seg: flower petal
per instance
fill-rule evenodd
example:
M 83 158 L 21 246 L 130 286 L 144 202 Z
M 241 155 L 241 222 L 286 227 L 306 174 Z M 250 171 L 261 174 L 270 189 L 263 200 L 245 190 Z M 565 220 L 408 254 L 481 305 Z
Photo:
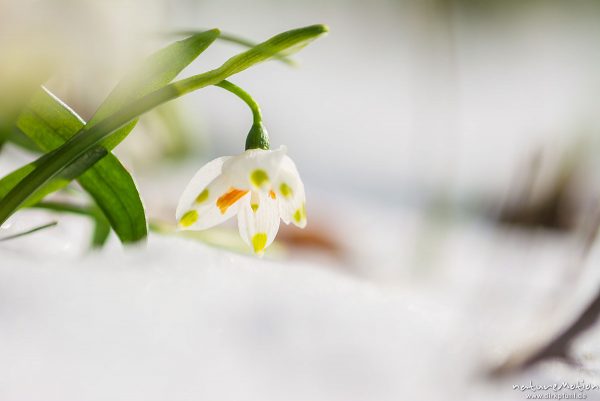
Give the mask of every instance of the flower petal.
M 179 221 L 183 214 L 193 208 L 196 198 L 200 198 L 201 199 L 210 194 L 207 192 L 203 192 L 210 183 L 221 174 L 223 163 L 231 158 L 229 156 L 225 156 L 213 160 L 204 165 L 194 176 L 188 184 L 180 198 L 176 212 L 176 218 Z
M 282 158 L 280 171 L 274 184 L 279 200 L 279 209 L 282 221 L 287 224 L 291 222 L 300 228 L 304 228 L 307 224 L 305 204 L 305 190 L 294 162 L 287 155 Z
M 249 198 L 249 194 L 247 190 L 240 190 L 230 186 L 227 177 L 221 175 L 214 180 L 205 188 L 200 193 L 192 202 L 188 209 L 184 209 L 182 213 L 177 215 L 178 223 L 178 227 L 182 229 L 203 230 L 219 224 L 223 222 L 237 214 L 242 204 Z
M 251 149 L 246 151 L 240 155 L 233 157 L 223 165 L 223 173 L 227 175 L 235 187 L 253 189 L 259 191 L 268 192 L 274 179 L 278 175 L 282 160 L 287 150 L 283 146 L 278 149 L 274 150 Z
M 238 226 L 240 235 L 245 242 L 252 247 L 253 251 L 258 255 L 262 255 L 264 251 L 273 241 L 279 229 L 279 213 L 277 200 L 273 199 L 267 194 L 253 192 L 251 201 L 242 205 L 238 215 Z

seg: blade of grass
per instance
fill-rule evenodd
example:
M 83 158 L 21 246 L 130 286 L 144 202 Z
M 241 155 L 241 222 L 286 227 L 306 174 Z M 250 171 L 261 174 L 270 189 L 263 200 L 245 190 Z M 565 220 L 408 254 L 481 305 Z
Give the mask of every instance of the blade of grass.
M 297 50 L 326 32 L 327 28 L 321 24 L 288 31 L 278 35 L 228 60 L 219 68 L 169 84 L 125 106 L 121 109 L 93 126 L 85 128 L 39 163 L 35 170 L 16 185 L 0 202 L 0 225 L 39 189 L 67 167 L 96 147 L 112 140 L 115 131 L 144 113 L 161 104 L 207 86 L 216 84 L 229 77 L 270 58 L 269 54 L 276 54 L 284 51 Z
M 0 238 L 0 242 L 14 239 L 28 235 L 42 230 L 48 228 L 55 226 L 59 223 L 58 222 L 54 221 L 40 226 L 38 226 L 29 230 L 12 235 Z
M 131 176 L 114 155 L 102 148 L 101 160 L 78 177 L 78 181 L 83 189 L 91 196 L 102 211 L 123 243 L 137 242 L 147 236 L 147 227 L 144 208 L 134 181 Z M 60 146 L 78 131 L 84 127 L 85 123 L 77 114 L 43 87 L 33 97 L 27 108 L 23 112 L 17 122 L 18 128 L 23 132 L 44 151 L 52 151 Z M 44 190 L 28 202 L 30 203 L 40 200 L 51 191 L 58 189 L 67 185 L 76 175 L 71 174 L 71 169 L 63 171 L 58 181 L 54 180 L 54 185 L 47 186 Z

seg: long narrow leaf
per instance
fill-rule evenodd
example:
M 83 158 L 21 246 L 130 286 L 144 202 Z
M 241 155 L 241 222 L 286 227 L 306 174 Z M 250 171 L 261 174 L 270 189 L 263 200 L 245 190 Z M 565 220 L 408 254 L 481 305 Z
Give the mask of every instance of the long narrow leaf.
M 47 154 L 37 159 L 34 163 L 28 164 L 12 172 L 4 177 L 0 181 L 0 199 L 5 197 L 13 188 L 29 174 L 35 170 L 36 165 L 48 158 L 51 154 Z M 71 182 L 67 179 L 63 179 L 58 177 L 53 179 L 48 183 L 44 185 L 23 203 L 20 207 L 26 207 L 31 206 L 41 200 L 46 196 L 67 186 Z
M 186 67 L 211 45 L 220 34 L 219 30 L 214 29 L 192 35 L 186 39 L 174 43 L 158 51 L 150 56 L 123 78 L 102 104 L 87 124 L 88 129 L 129 103 L 139 99 L 155 91 L 169 83 Z M 107 149 L 111 150 L 126 137 L 129 132 L 121 127 L 104 145 Z
M 133 128 L 138 120 L 133 120 L 116 132 L 113 141 L 81 158 L 63 171 L 59 177 L 40 189 L 25 205 L 30 205 L 42 199 L 48 194 L 67 185 L 70 180 L 80 175 L 82 171 L 86 171 L 79 179 L 80 184 L 93 198 L 103 211 L 122 242 L 134 242 L 147 236 L 147 227 L 143 206 L 133 180 L 115 157 L 108 151 L 118 144 Z M 152 55 L 123 79 L 105 100 L 88 124 L 92 126 L 105 115 L 119 108 L 124 104 L 155 90 L 171 81 L 175 77 L 213 42 L 219 31 L 209 31 L 193 35 L 186 39 L 172 44 Z M 19 120 L 19 128 L 46 151 L 54 149 L 60 146 L 83 127 L 84 123 L 79 117 L 55 97 L 42 91 Z M 34 169 L 37 161 L 0 180 L 0 197 L 2 197 L 24 177 Z M 90 167 L 99 160 L 95 167 Z
M 143 205 L 133 179 L 116 157 L 107 151 L 103 151 L 102 160 L 79 176 L 78 180 L 83 189 L 89 193 L 108 220 L 122 242 L 126 243 L 139 241 L 147 236 L 147 225 Z M 78 131 L 84 127 L 85 123 L 78 115 L 45 89 L 36 93 L 17 121 L 17 127 L 39 146 L 43 151 L 52 151 L 63 144 Z M 47 193 L 65 186 L 78 175 L 71 175 L 68 169 L 61 174 L 59 180 L 55 180 L 28 203 L 41 200 Z
M 221 35 L 217 38 L 222 41 L 233 43 L 246 48 L 251 48 L 258 45 L 258 43 L 233 34 L 221 31 Z M 297 66 L 296 65 L 295 61 L 290 58 L 283 55 L 277 54 L 272 54 L 273 58 L 278 60 L 291 67 Z M 199 31 L 193 30 L 189 30 L 185 31 L 176 31 L 171 34 L 181 36 L 187 36 L 192 35 L 197 33 Z

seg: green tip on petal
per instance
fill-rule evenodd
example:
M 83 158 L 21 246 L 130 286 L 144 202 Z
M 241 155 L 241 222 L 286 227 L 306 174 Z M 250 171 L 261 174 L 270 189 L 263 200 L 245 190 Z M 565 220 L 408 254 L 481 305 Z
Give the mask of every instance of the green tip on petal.
M 294 220 L 298 223 L 300 223 L 302 219 L 302 214 L 301 209 L 297 209 L 294 214 L 293 216 Z
M 182 227 L 188 227 L 195 223 L 198 219 L 198 212 L 194 210 L 189 210 L 191 211 L 186 212 L 181 218 L 179 222 Z
M 252 242 L 253 248 L 255 253 L 259 254 L 263 253 L 264 250 L 266 246 L 267 240 L 267 234 L 265 233 L 256 233 L 252 238 Z
M 300 224 L 302 221 L 306 219 L 306 208 L 304 202 L 301 207 L 297 209 L 293 215 L 293 217 L 296 223 Z

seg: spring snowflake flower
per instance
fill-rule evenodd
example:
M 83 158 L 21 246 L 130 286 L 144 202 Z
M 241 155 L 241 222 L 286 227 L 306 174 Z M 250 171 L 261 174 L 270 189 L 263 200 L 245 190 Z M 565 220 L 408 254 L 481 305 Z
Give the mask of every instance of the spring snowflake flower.
M 294 162 L 287 156 L 285 146 L 275 150 L 250 149 L 239 155 L 222 157 L 213 160 L 201 168 L 192 179 L 181 196 L 176 213 L 179 229 L 203 230 L 220 224 L 237 214 L 239 232 L 244 241 L 259 255 L 272 243 L 278 231 L 280 218 L 287 224 L 292 223 L 301 228 L 306 226 L 305 194 L 304 187 Z

